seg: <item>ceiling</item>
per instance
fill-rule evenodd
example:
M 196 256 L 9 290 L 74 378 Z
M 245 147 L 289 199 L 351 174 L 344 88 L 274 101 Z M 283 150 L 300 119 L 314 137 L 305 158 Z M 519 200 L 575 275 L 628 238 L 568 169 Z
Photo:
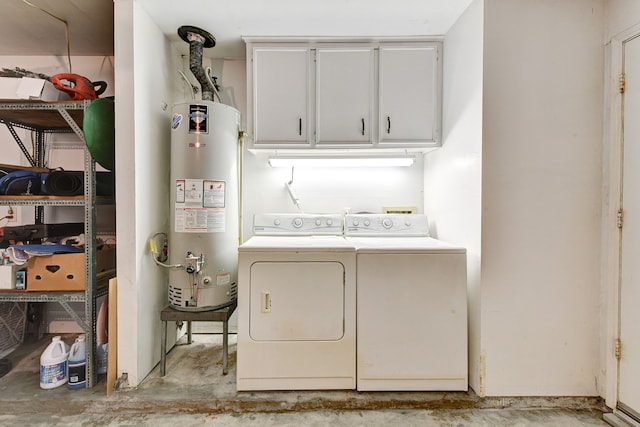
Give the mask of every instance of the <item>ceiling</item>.
M 206 55 L 215 58 L 244 58 L 243 36 L 427 36 L 444 35 L 472 0 L 180 0 L 135 0 L 182 52 L 188 52 L 188 45 L 177 36 L 177 28 L 183 25 L 190 25 L 202 28 L 216 36 L 216 47 L 207 51 Z M 0 43 L 0 55 L 66 55 L 65 25 L 28 2 L 68 22 L 72 55 L 113 55 L 113 0 L 2 0 L 2 13 L 0 17 L 0 39 L 13 41 Z

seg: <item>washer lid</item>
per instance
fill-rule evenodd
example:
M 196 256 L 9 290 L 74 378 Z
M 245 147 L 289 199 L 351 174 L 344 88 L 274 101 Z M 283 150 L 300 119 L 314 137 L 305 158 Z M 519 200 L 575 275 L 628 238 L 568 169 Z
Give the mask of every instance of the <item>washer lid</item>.
M 466 248 L 457 246 L 429 237 L 401 237 L 381 236 L 379 237 L 347 237 L 347 240 L 351 242 L 356 248 L 357 253 L 397 253 L 442 254 L 466 254 Z

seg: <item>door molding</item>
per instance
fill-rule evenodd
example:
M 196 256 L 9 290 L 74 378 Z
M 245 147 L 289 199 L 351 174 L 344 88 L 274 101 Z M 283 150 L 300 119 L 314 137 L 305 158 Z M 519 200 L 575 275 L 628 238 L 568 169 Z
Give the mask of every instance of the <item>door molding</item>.
M 604 304 L 601 309 L 601 352 L 602 360 L 601 365 L 604 371 L 604 390 L 605 404 L 612 409 L 616 408 L 618 397 L 619 367 L 615 354 L 615 341 L 620 335 L 620 265 L 621 233 L 617 226 L 617 212 L 621 205 L 622 189 L 622 152 L 623 144 L 622 121 L 622 97 L 619 91 L 619 78 L 623 71 L 623 55 L 624 43 L 640 35 L 640 23 L 612 37 L 607 47 L 608 61 L 605 66 L 605 77 L 604 94 L 605 110 L 603 144 L 603 200 L 601 234 L 602 232 L 602 262 L 601 285 Z

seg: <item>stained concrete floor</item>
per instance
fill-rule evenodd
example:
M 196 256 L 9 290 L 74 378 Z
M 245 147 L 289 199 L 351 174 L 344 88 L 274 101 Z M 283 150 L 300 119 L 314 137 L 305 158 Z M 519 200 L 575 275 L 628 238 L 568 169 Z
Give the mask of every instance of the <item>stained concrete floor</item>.
M 607 426 L 602 417 L 605 408 L 601 399 L 588 397 L 530 398 L 479 398 L 472 392 L 373 392 L 337 391 L 237 392 L 235 388 L 235 336 L 230 336 L 229 361 L 229 375 L 222 375 L 221 336 L 196 334 L 191 345 L 185 345 L 183 339 L 167 356 L 167 376 L 161 377 L 157 366 L 137 388 L 122 387 L 107 398 L 104 377 L 92 389 L 70 390 L 64 386 L 49 390 L 39 389 L 39 357 L 49 341 L 50 337 L 34 343 L 26 343 L 8 356 L 13 366 L 12 370 L 0 379 L 0 426 L 160 426 L 246 426 L 389 426 Z M 73 337 L 69 336 L 65 340 L 70 343 Z

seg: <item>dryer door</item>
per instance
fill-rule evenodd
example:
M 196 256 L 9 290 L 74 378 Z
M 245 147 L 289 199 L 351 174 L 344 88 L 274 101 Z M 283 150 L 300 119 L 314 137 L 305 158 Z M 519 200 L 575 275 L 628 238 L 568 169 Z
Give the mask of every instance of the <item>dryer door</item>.
M 249 334 L 252 339 L 258 341 L 338 341 L 344 336 L 344 305 L 345 293 L 343 264 L 334 261 L 322 262 L 284 262 L 257 262 L 251 265 L 250 274 L 250 307 Z

